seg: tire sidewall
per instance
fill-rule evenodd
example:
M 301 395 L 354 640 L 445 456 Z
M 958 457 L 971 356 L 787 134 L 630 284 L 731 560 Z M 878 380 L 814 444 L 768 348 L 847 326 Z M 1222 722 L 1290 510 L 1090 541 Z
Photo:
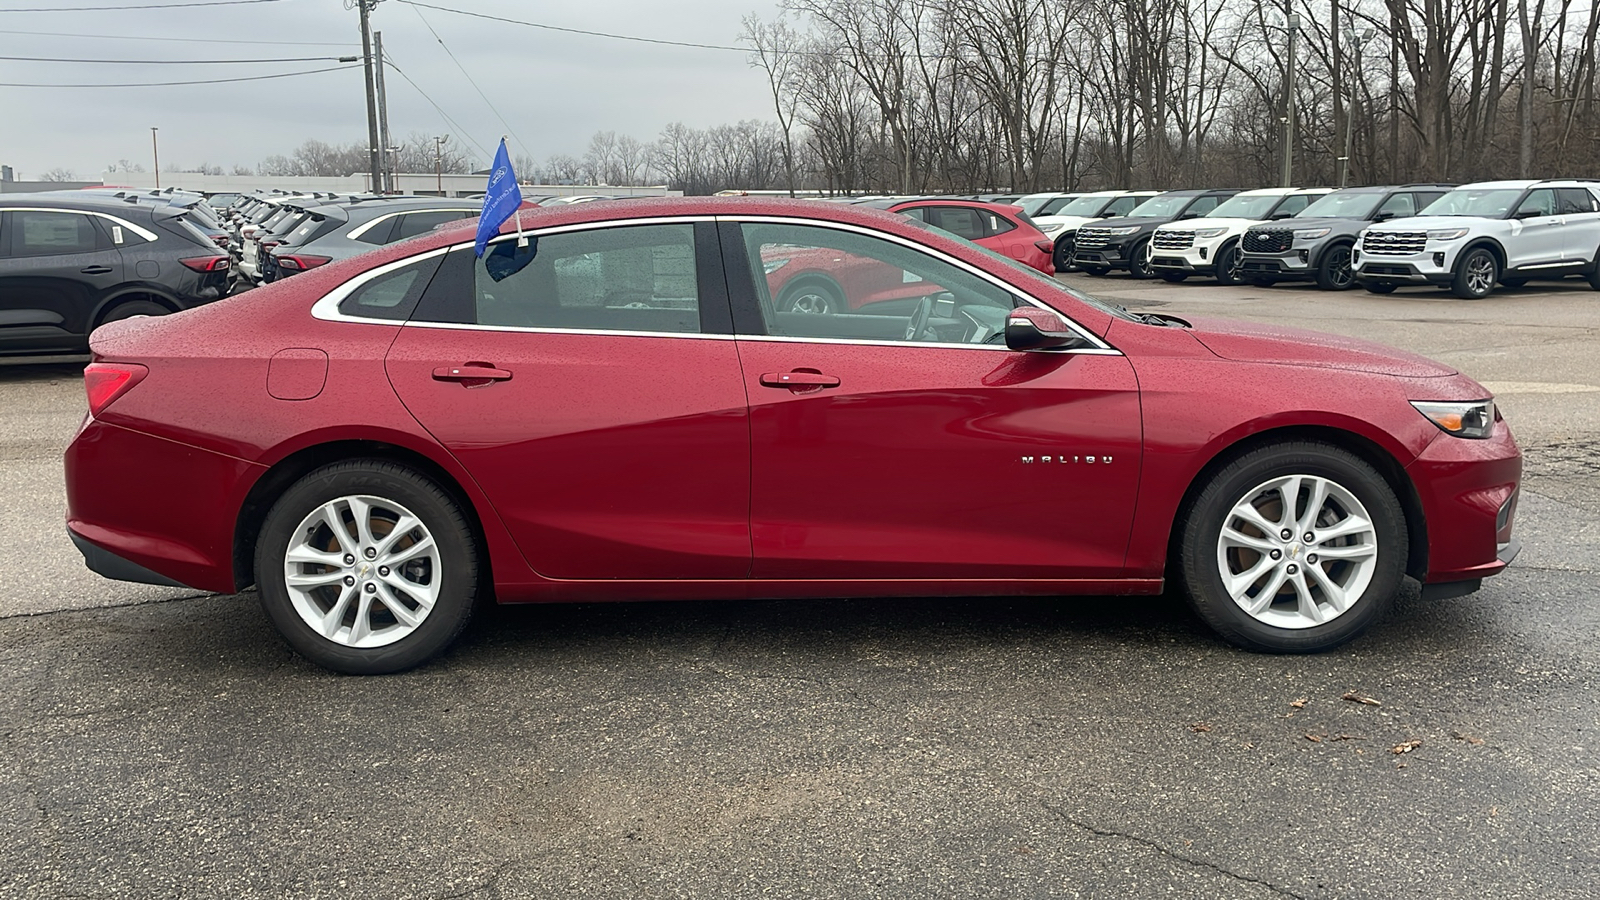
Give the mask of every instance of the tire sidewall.
M 1355 286 L 1353 275 L 1351 253 L 1353 245 L 1340 241 L 1328 247 L 1323 253 L 1318 265 L 1316 276 L 1318 287 L 1324 290 L 1347 290 Z M 1336 273 L 1333 263 L 1337 255 L 1342 252 L 1344 256 L 1344 267 L 1346 271 L 1346 281 L 1342 284 L 1336 283 Z
M 1138 242 L 1130 249 L 1128 272 L 1134 279 L 1151 279 L 1154 275 L 1154 271 L 1150 263 L 1150 239 L 1145 239 Z
M 289 488 L 269 511 L 257 542 L 255 573 L 261 605 L 285 639 L 304 656 L 322 666 L 346 674 L 385 674 L 409 669 L 437 655 L 460 634 L 471 614 L 477 589 L 477 553 L 471 533 L 460 510 L 444 491 L 413 471 L 392 464 L 373 461 L 338 464 L 314 471 Z M 281 575 L 289 539 L 307 515 L 317 507 L 338 497 L 364 494 L 394 501 L 418 516 L 440 549 L 441 584 L 438 599 L 426 619 L 410 635 L 383 647 L 361 649 L 342 646 L 314 632 L 297 613 Z
M 819 277 L 807 277 L 784 290 L 778 303 L 779 311 L 794 312 L 794 304 L 797 298 L 809 293 L 819 296 L 827 302 L 829 314 L 842 311 L 844 303 L 841 291 L 829 281 Z
M 1182 577 L 1197 614 L 1230 643 L 1258 652 L 1301 653 L 1332 649 L 1358 636 L 1386 613 L 1403 581 L 1408 550 L 1404 514 L 1389 485 L 1375 469 L 1351 453 L 1330 445 L 1299 442 L 1254 450 L 1221 468 L 1201 492 L 1186 518 L 1180 553 Z M 1333 621 L 1303 629 L 1278 628 L 1254 619 L 1236 604 L 1225 588 L 1217 561 L 1217 548 L 1226 515 L 1246 492 L 1276 477 L 1292 474 L 1315 475 L 1333 480 L 1354 494 L 1372 518 L 1379 546 L 1377 566 L 1366 589 L 1353 606 Z
M 1490 295 L 1501 274 L 1500 265 L 1494 254 L 1484 247 L 1480 246 L 1470 249 L 1461 256 L 1451 287 L 1453 294 L 1462 299 L 1480 299 Z M 1488 287 L 1480 293 L 1470 289 L 1467 282 L 1470 263 L 1479 256 L 1489 259 L 1492 274 L 1488 281 Z
M 1215 259 L 1216 273 L 1215 278 L 1219 285 L 1230 286 L 1239 284 L 1242 279 L 1238 277 L 1232 272 L 1232 268 L 1239 258 L 1240 252 L 1237 242 L 1232 242 L 1225 245 Z

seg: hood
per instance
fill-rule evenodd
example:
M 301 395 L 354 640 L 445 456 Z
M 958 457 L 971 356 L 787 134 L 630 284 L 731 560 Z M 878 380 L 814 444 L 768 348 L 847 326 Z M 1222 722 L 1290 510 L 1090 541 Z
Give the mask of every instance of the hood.
M 1385 231 L 1420 231 L 1432 229 L 1439 229 L 1469 227 L 1481 228 L 1485 222 L 1499 222 L 1503 224 L 1508 220 L 1493 219 L 1489 217 L 1469 216 L 1413 216 L 1403 218 L 1393 219 L 1370 225 L 1370 229 Z M 1521 221 L 1509 220 L 1513 229 L 1520 229 Z
M 1367 341 L 1319 332 L 1271 325 L 1201 318 L 1189 320 L 1193 336 L 1218 357 L 1238 361 L 1338 369 L 1404 377 L 1443 377 L 1457 374 L 1457 370 L 1419 355 Z
M 1291 218 L 1259 223 L 1252 227 L 1295 230 L 1319 227 L 1345 228 L 1352 231 L 1357 231 L 1372 223 L 1365 219 L 1338 217 L 1317 217 L 1307 218 L 1291 217 Z
M 1111 228 L 1135 226 L 1150 228 L 1177 221 L 1174 217 L 1119 217 L 1097 220 L 1093 224 L 1097 227 L 1106 227 Z M 1182 220 L 1188 222 L 1194 219 Z
M 1098 222 L 1103 220 L 1094 217 L 1074 216 L 1037 216 L 1029 218 L 1038 226 L 1060 224 L 1067 230 L 1076 229 L 1086 224 Z
M 1222 227 L 1232 230 L 1242 230 L 1254 225 L 1269 224 L 1264 220 L 1227 217 L 1200 217 L 1191 219 L 1170 222 L 1159 227 L 1163 229 L 1178 230 L 1195 230 L 1209 228 Z

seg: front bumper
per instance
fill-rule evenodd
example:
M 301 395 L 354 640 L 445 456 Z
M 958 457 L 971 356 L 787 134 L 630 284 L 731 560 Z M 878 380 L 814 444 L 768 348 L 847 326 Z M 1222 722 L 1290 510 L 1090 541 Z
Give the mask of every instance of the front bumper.
M 1277 281 L 1308 280 L 1314 277 L 1312 248 L 1292 249 L 1273 254 L 1244 252 L 1241 264 L 1242 274 L 1247 278 L 1270 278 Z
M 1099 246 L 1089 250 L 1075 248 L 1071 260 L 1072 265 L 1080 267 L 1099 267 L 1115 269 L 1127 269 L 1131 261 L 1128 245 L 1119 243 L 1112 243 Z
M 1208 244 L 1197 244 L 1184 249 L 1164 249 L 1156 246 L 1152 252 L 1152 268 L 1158 271 L 1174 271 L 1192 274 L 1210 274 L 1216 271 L 1215 257 L 1218 248 Z
M 1445 590 L 1432 585 L 1474 581 L 1500 573 L 1521 548 L 1513 535 L 1523 459 L 1507 424 L 1501 420 L 1490 437 L 1482 440 L 1461 439 L 1441 434 L 1406 468 L 1423 508 L 1427 532 L 1427 570 L 1424 585 L 1432 597 Z
M 1428 248 L 1420 252 L 1404 255 L 1367 253 L 1358 247 L 1353 252 L 1353 273 L 1356 280 L 1363 284 L 1422 284 L 1445 285 L 1451 283 L 1453 276 L 1450 266 L 1457 254 L 1450 249 Z

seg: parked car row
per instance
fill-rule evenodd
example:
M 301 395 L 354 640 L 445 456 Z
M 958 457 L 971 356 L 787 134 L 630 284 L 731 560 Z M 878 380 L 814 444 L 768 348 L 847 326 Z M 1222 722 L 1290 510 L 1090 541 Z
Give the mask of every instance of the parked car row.
M 1462 186 L 1435 183 L 1347 188 L 1274 188 L 1255 190 L 1104 191 L 1084 194 L 1039 194 L 1021 198 L 1022 208 L 1053 212 L 1032 219 L 1051 240 L 1055 271 L 1079 270 L 1095 276 L 1123 269 L 1136 278 L 1160 277 L 1173 282 L 1208 275 L 1221 284 L 1313 281 L 1323 290 L 1345 290 L 1359 285 L 1382 295 L 1406 284 L 1431 284 L 1468 299 L 1487 296 L 1498 283 L 1516 288 L 1530 280 L 1580 275 L 1600 290 L 1600 180 L 1566 179 L 1487 182 Z

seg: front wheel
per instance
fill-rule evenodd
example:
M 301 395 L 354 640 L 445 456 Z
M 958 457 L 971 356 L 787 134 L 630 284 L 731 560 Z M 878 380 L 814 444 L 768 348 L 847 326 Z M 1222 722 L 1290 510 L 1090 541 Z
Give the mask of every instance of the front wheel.
M 1215 260 L 1216 268 L 1216 280 L 1219 285 L 1229 286 L 1238 284 L 1243 280 L 1242 255 L 1236 243 L 1230 243 L 1220 250 Z
M 460 508 L 447 492 L 417 472 L 382 460 L 359 460 L 330 465 L 310 473 L 286 491 L 268 513 L 257 543 L 255 571 L 262 606 L 287 641 L 300 653 L 325 668 L 349 674 L 384 674 L 406 670 L 433 658 L 457 638 L 470 617 L 477 589 L 478 555 L 473 535 Z
M 1318 265 L 1315 276 L 1317 286 L 1323 290 L 1347 290 L 1355 285 L 1352 267 L 1352 247 L 1348 244 L 1341 243 L 1327 249 Z
M 1408 551 L 1405 518 L 1392 489 L 1372 466 L 1344 449 L 1316 442 L 1286 442 L 1248 452 L 1225 466 L 1209 480 L 1189 509 L 1180 533 L 1181 577 L 1196 612 L 1228 642 L 1256 652 L 1299 653 L 1324 651 L 1353 639 L 1377 621 L 1392 602 L 1403 578 Z
M 1450 286 L 1452 293 L 1457 297 L 1463 299 L 1481 299 L 1491 293 L 1499 277 L 1499 265 L 1495 255 L 1486 248 L 1480 247 L 1467 252 L 1460 261 Z
M 1129 260 L 1129 272 L 1132 277 L 1138 279 L 1149 279 L 1155 274 L 1152 266 L 1153 250 L 1150 240 L 1145 240 L 1135 245 L 1131 250 Z
M 1528 279 L 1524 277 L 1502 277 L 1499 282 L 1504 286 L 1512 289 L 1524 287 L 1528 283 Z

